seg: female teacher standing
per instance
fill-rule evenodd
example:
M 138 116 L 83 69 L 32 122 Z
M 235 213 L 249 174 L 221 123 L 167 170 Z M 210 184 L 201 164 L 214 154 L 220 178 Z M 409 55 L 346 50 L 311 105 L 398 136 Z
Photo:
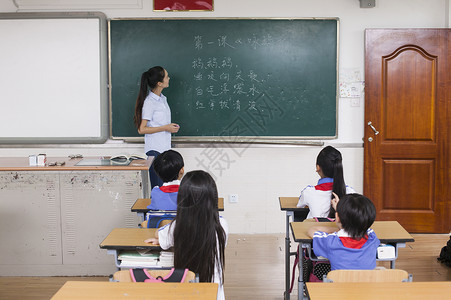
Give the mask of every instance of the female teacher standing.
M 136 102 L 134 120 L 135 125 L 138 129 L 138 134 L 145 134 L 145 151 L 147 156 L 157 156 L 161 153 L 171 148 L 171 133 L 177 133 L 180 127 L 179 125 L 171 122 L 171 112 L 166 98 L 162 93 L 163 89 L 169 86 L 169 79 L 168 72 L 163 68 L 159 66 L 155 66 L 142 74 L 139 93 Z M 162 186 L 163 182 L 156 174 L 152 165 L 149 170 L 151 185 L 151 189 L 155 186 Z

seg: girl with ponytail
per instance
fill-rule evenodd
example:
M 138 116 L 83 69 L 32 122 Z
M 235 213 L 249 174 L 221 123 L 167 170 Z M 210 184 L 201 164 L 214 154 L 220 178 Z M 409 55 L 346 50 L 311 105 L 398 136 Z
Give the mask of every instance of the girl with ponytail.
M 171 122 L 171 112 L 166 98 L 162 93 L 163 89 L 169 87 L 169 79 L 168 72 L 163 68 L 159 66 L 155 66 L 142 74 L 139 93 L 136 102 L 135 106 L 134 123 L 137 128 L 139 134 L 145 134 L 145 151 L 146 155 L 156 157 L 161 153 L 171 148 L 171 134 L 178 132 L 180 125 Z M 151 185 L 151 189 L 155 186 L 162 186 L 163 183 L 151 166 L 149 170 Z
M 346 194 L 355 193 L 353 188 L 346 186 L 344 179 L 343 172 L 342 157 L 340 152 L 332 146 L 327 146 L 321 150 L 317 157 L 316 164 L 316 171 L 320 177 L 317 185 L 313 186 L 309 185 L 302 190 L 297 207 L 303 207 L 308 206 L 310 210 L 307 218 L 324 217 L 335 218 L 335 211 L 331 204 L 331 199 L 334 199 L 332 192 L 334 192 L 340 198 Z

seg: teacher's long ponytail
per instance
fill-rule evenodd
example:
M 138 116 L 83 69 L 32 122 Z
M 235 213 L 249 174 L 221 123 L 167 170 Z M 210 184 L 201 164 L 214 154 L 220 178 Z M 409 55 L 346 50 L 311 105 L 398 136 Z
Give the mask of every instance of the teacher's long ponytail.
M 151 68 L 145 72 L 141 75 L 140 88 L 136 102 L 135 106 L 134 123 L 138 129 L 142 121 L 142 108 L 145 100 L 149 92 L 149 89 L 152 90 L 156 87 L 158 82 L 162 82 L 164 78 L 165 74 L 164 68 L 160 66 L 156 66 Z

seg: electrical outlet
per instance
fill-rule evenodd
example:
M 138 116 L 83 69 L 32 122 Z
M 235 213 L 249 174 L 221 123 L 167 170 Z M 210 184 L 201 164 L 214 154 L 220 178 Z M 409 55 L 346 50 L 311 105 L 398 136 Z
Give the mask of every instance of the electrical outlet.
M 229 197 L 229 203 L 238 203 L 238 195 L 236 194 L 230 194 Z
M 351 101 L 351 106 L 354 107 L 359 107 L 360 105 L 360 98 L 352 98 Z

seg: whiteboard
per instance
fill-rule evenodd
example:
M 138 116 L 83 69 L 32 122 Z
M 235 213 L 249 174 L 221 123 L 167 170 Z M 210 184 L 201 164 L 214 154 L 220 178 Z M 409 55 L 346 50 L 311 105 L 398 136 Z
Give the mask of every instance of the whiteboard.
M 106 19 L 102 13 L 83 13 L 61 14 L 56 13 L 38 14 L 0 14 L 0 37 L 1 41 L 0 56 L 0 143 L 67 143 L 104 142 L 108 134 L 107 108 L 108 100 L 106 72 Z

